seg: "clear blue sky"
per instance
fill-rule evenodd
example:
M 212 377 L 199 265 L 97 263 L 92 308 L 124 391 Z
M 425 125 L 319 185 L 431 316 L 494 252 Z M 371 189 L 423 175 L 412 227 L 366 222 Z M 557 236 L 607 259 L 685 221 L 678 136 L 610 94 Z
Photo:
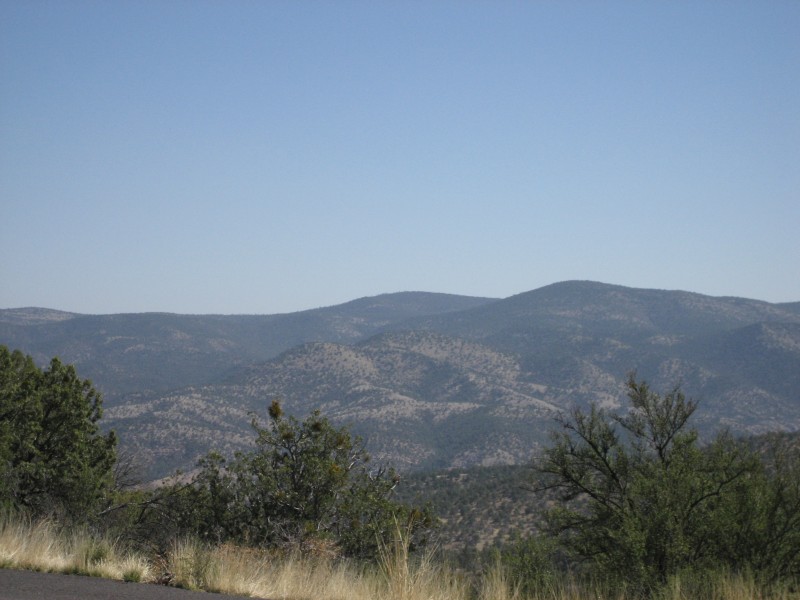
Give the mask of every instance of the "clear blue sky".
M 79 312 L 277 313 L 329 305 L 368 295 L 407 290 L 503 297 L 566 279 L 588 279 L 624 285 L 788 301 L 800 299 L 800 2 L 538 2 L 96 1 L 0 1 L 0 307 L 41 306 Z

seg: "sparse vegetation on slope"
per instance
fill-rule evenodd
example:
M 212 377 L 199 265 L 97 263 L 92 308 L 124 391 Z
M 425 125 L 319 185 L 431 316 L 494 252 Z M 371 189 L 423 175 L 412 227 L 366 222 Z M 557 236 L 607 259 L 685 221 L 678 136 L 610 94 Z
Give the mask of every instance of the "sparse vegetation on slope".
M 232 372 L 251 363 L 265 361 L 293 347 L 312 341 L 327 341 L 346 344 L 360 341 L 388 326 L 411 318 L 462 310 L 493 301 L 493 299 L 421 292 L 403 292 L 359 299 L 336 306 L 276 315 L 186 315 L 159 313 L 84 315 L 38 308 L 0 309 L 0 343 L 22 349 L 42 365 L 54 355 L 76 366 L 85 377 L 89 377 L 113 406 L 122 395 L 156 391 L 164 392 L 193 385 L 201 385 L 224 379 Z
M 533 475 L 533 470 L 530 465 L 503 465 L 490 467 L 477 467 L 420 473 L 412 473 L 405 475 L 398 489 L 398 499 L 419 504 L 429 504 L 432 512 L 442 520 L 434 533 L 438 546 L 456 559 L 468 560 L 470 555 L 512 542 L 519 533 L 536 531 L 541 523 L 546 504 L 533 493 L 530 481 Z
M 339 311 L 349 319 L 367 319 L 363 337 L 335 337 L 324 329 L 297 341 L 309 341 L 270 360 L 227 372 L 206 385 L 186 388 L 177 383 L 169 393 L 142 392 L 115 399 L 107 412 L 108 424 L 118 430 L 125 445 L 151 460 L 153 478 L 167 475 L 176 467 L 187 469 L 213 446 L 229 453 L 246 446 L 250 411 L 263 413 L 272 397 L 281 396 L 287 411 L 300 416 L 318 408 L 336 424 L 346 424 L 369 442 L 372 454 L 404 471 L 527 463 L 536 447 L 546 442 L 548 425 L 557 412 L 596 402 L 611 410 L 624 404 L 624 376 L 632 367 L 662 390 L 680 381 L 686 393 L 702 400 L 704 410 L 694 419 L 701 436 L 711 435 L 720 423 L 738 434 L 754 434 L 779 429 L 800 430 L 800 405 L 793 390 L 800 389 L 800 316 L 787 306 L 736 298 L 715 298 L 692 293 L 634 289 L 587 282 L 566 282 L 506 299 L 431 316 L 378 322 L 357 313 L 370 307 L 364 302 Z M 182 361 L 197 353 L 183 353 Z

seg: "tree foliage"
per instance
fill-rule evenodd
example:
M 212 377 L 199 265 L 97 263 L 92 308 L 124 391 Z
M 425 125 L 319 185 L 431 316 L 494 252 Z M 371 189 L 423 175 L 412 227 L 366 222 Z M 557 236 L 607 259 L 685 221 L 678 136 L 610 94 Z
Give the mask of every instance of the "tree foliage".
M 54 357 L 46 369 L 39 369 L 29 355 L 0 346 L 0 505 L 37 514 L 58 513 L 71 518 L 85 518 L 101 502 L 113 483 L 116 438 L 113 432 L 103 435 L 97 426 L 102 414 L 102 399 L 89 380 L 81 380 L 72 366 L 63 364 Z
M 418 543 L 432 523 L 430 514 L 392 500 L 392 493 L 400 478 L 390 469 L 372 468 L 362 440 L 352 436 L 346 428 L 336 428 L 316 410 L 304 422 L 284 415 L 277 400 L 269 408 L 269 424 L 264 428 L 253 418 L 252 426 L 256 434 L 255 449 L 250 452 L 238 453 L 229 461 L 217 453 L 210 453 L 199 462 L 200 470 L 184 498 L 185 509 L 182 513 L 182 528 L 196 533 L 203 539 L 214 542 L 231 541 L 261 547 L 303 547 L 329 542 L 343 554 L 359 557 L 375 556 L 378 544 L 393 533 L 398 524 L 410 524 Z
M 773 443 L 762 455 L 723 431 L 709 445 L 699 445 L 697 432 L 687 425 L 698 404 L 686 398 L 678 387 L 662 396 L 631 375 L 626 383 L 631 410 L 623 414 L 609 414 L 593 405 L 588 412 L 578 409 L 559 421 L 560 427 L 537 467 L 542 476 L 542 489 L 554 491 L 561 503 L 548 513 L 548 528 L 570 551 L 606 576 L 645 586 L 657 584 L 682 571 L 722 568 L 751 569 L 769 578 L 800 575 L 800 473 L 797 460 Z

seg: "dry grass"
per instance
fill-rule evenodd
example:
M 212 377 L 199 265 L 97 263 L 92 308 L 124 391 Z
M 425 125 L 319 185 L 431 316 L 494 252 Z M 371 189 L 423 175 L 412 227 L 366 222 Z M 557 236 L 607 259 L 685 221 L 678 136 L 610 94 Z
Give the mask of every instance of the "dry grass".
M 793 586 L 778 585 L 770 588 L 761 585 L 754 576 L 740 574 L 727 574 L 719 576 L 711 582 L 695 582 L 691 578 L 683 579 L 679 577 L 672 578 L 657 600 L 693 600 L 697 598 L 706 598 L 710 600 L 790 600 L 800 598 L 800 591 L 792 591 Z
M 157 560 L 127 551 L 115 541 L 91 536 L 84 530 L 63 533 L 50 521 L 31 522 L 20 519 L 0 519 L 0 567 L 80 574 L 133 581 L 158 581 L 164 571 L 171 573 L 171 583 L 182 587 L 276 600 L 580 600 L 634 600 L 634 596 L 620 592 L 609 592 L 601 586 L 585 586 L 567 577 L 530 596 L 523 595 L 499 563 L 488 570 L 476 584 L 462 574 L 432 559 L 431 554 L 416 558 L 410 555 L 405 532 L 399 532 L 394 542 L 382 549 L 377 566 L 369 567 L 346 561 L 335 561 L 325 557 L 285 556 L 227 545 L 212 547 L 189 540 L 175 542 L 167 556 Z M 786 589 L 767 592 L 751 577 L 739 575 L 720 576 L 716 581 L 698 588 L 697 582 L 674 578 L 653 600 L 789 600 L 800 596 Z
M 50 572 L 73 573 L 130 581 L 147 581 L 153 578 L 152 566 L 144 557 L 124 550 L 113 540 L 93 536 L 84 530 L 76 530 L 69 533 L 59 532 L 53 523 L 46 520 L 33 523 L 23 519 L 16 520 L 3 518 L 0 522 L 0 566 Z
M 379 557 L 379 569 L 377 573 L 380 593 L 374 597 L 389 600 L 466 600 L 470 597 L 470 586 L 465 577 L 435 561 L 430 553 L 415 559 L 410 556 L 409 551 L 410 530 L 404 531 L 397 527 L 393 544 L 382 546 Z
M 174 582 L 184 587 L 282 600 L 308 599 L 331 600 L 467 600 L 471 598 L 469 585 L 465 578 L 450 570 L 437 566 L 428 556 L 415 561 L 410 558 L 405 537 L 398 537 L 395 543 L 382 551 L 379 566 L 370 568 L 350 562 L 329 560 L 323 557 L 305 558 L 299 555 L 277 558 L 267 553 L 252 551 L 225 545 L 213 548 L 189 540 L 175 544 L 168 556 L 167 569 L 174 574 Z
M 518 585 L 511 581 L 502 565 L 498 561 L 484 576 L 481 581 L 481 598 L 488 600 L 522 600 L 522 596 Z
M 182 587 L 281 600 L 308 598 L 330 599 L 361 598 L 373 598 L 369 584 L 359 571 L 346 563 L 336 564 L 324 559 L 305 559 L 300 556 L 276 558 L 264 553 L 250 551 L 230 546 L 211 547 L 189 540 L 185 540 L 174 544 L 168 555 L 166 568 L 173 576 L 173 583 Z

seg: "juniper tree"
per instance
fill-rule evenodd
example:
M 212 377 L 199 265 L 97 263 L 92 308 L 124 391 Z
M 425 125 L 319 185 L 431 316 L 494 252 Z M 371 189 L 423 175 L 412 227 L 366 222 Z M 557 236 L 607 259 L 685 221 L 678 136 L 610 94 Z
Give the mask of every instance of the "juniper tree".
M 69 518 L 84 519 L 90 516 L 112 487 L 115 458 L 116 438 L 113 432 L 102 434 L 98 424 L 102 414 L 102 399 L 89 380 L 80 380 L 73 366 L 62 364 L 59 359 L 53 358 L 46 369 L 38 369 L 32 358 L 19 351 L 12 352 L 0 345 L 0 505 L 28 511 L 34 514 L 59 513 Z

